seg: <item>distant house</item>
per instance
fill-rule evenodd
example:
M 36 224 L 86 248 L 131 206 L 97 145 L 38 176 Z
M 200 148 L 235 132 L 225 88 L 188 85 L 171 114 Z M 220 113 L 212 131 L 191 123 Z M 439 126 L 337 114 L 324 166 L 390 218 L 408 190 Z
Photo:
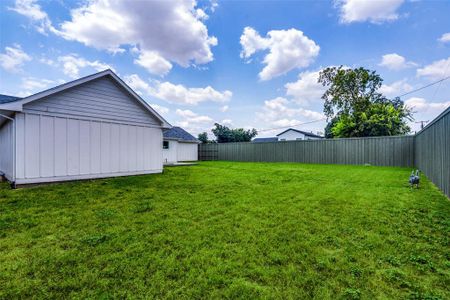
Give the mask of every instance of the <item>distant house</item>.
M 252 142 L 257 143 L 272 142 L 285 141 L 306 140 L 317 140 L 325 138 L 323 137 L 315 134 L 311 132 L 302 131 L 296 129 L 290 128 L 276 135 L 276 137 L 260 138 L 256 138 L 252 140 Z
M 171 163 L 183 161 L 198 161 L 198 144 L 201 142 L 193 136 L 182 128 L 180 127 L 173 127 L 163 131 L 163 163 Z
M 290 128 L 286 130 L 277 135 L 278 140 L 281 141 L 303 140 L 314 140 L 323 139 L 324 137 L 314 134 L 311 132 L 307 132 L 291 128 Z

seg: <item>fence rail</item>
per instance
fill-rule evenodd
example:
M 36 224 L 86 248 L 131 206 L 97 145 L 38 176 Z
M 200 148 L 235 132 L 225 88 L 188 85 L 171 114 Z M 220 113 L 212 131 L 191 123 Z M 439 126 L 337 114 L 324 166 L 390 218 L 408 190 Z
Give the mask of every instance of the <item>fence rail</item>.
M 241 143 L 199 144 L 199 160 L 217 160 L 263 162 L 289 162 L 335 164 L 369 164 L 379 166 L 417 167 L 450 198 L 450 107 L 414 136 L 379 137 L 335 139 L 300 141 L 272 142 L 268 143 Z

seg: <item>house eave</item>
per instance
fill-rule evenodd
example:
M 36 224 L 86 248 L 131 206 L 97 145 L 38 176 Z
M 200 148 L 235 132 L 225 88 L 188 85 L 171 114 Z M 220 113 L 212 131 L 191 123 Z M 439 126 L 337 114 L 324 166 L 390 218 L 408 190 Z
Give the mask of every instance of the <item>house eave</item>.
M 135 92 L 119 77 L 112 71 L 112 70 L 109 69 L 84 77 L 75 80 L 41 92 L 26 97 L 14 102 L 0 105 L 0 109 L 19 111 L 23 111 L 23 105 L 60 92 L 65 90 L 85 83 L 105 76 L 109 76 L 130 94 L 134 98 L 146 109 L 159 120 L 161 124 L 161 128 L 166 129 L 172 128 L 172 125 L 168 122 L 158 113 L 144 100 Z
M 0 111 L 18 112 L 21 112 L 23 109 L 23 107 L 21 103 L 17 103 L 20 101 L 16 101 L 16 102 L 7 103 L 3 104 L 0 104 Z
M 175 141 L 183 143 L 187 143 L 198 144 L 202 143 L 199 141 L 193 141 L 185 140 L 177 138 L 165 137 L 163 137 L 163 140 L 168 141 Z

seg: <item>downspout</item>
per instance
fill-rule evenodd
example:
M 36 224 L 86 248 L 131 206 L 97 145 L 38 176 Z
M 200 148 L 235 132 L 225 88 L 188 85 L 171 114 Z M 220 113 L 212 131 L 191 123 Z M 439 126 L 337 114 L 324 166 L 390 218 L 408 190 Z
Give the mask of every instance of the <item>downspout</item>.
M 14 188 L 15 188 L 16 165 L 16 124 L 15 119 L 5 115 L 1 114 L 0 115 L 0 116 L 5 118 L 5 119 L 9 120 L 13 123 L 12 144 L 12 157 L 13 155 L 12 178 L 11 187 Z

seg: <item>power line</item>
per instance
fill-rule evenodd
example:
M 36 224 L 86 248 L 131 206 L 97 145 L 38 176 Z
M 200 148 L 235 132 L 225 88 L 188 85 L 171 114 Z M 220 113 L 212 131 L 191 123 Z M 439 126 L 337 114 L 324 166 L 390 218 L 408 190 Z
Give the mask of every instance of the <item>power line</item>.
M 429 120 L 421 120 L 419 121 L 414 122 L 416 123 L 420 123 L 421 125 L 421 129 L 423 129 L 425 125 L 425 124 L 429 122 Z
M 434 93 L 432 98 L 430 99 L 435 99 L 435 97 L 441 85 L 442 81 L 441 81 L 436 88 L 436 89 Z M 445 74 L 443 75 L 447 74 L 447 71 L 450 65 L 450 59 L 447 63 L 447 64 L 446 68 L 443 74 Z
M 437 84 L 439 84 L 444 81 L 450 79 L 450 75 L 441 79 L 421 87 L 403 94 L 396 96 L 399 98 L 419 91 Z M 315 120 L 313 121 L 300 123 L 294 124 L 287 126 L 271 128 L 266 129 L 258 130 L 258 133 L 268 131 L 281 129 L 303 125 L 309 124 L 321 121 L 326 120 L 326 118 L 322 118 L 322 119 Z M 437 86 L 440 87 L 440 86 L 441 85 Z M 447 67 L 448 69 L 448 64 Z
M 434 85 L 442 82 L 448 79 L 450 79 L 450 76 L 448 76 L 439 80 L 429 84 L 421 87 L 417 89 L 411 91 L 398 96 L 396 97 L 400 98 L 407 95 L 411 94 L 424 89 Z
M 323 119 L 319 119 L 312 121 L 306 122 L 294 124 L 292 124 L 288 126 L 278 127 L 274 128 L 270 128 L 266 129 L 258 130 L 258 133 L 268 131 L 282 129 L 290 127 L 295 127 L 297 126 L 309 124 L 321 121 L 326 120 L 326 118 L 321 118 Z

